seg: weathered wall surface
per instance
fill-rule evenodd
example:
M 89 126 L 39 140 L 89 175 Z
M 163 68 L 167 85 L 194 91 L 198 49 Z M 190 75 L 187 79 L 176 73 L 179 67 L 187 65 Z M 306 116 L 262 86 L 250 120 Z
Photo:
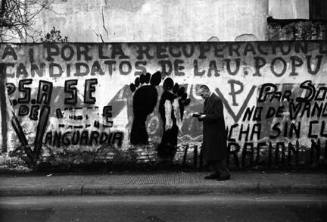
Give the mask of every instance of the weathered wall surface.
M 236 42 L 162 43 L 113 43 L 109 44 L 80 43 L 52 44 L 0 44 L 1 90 L 5 91 L 3 87 L 6 83 L 7 94 L 1 93 L 1 135 L 0 142 L 3 156 L 17 149 L 24 151 L 28 146 L 38 159 L 52 164 L 65 163 L 90 163 L 100 161 L 156 161 L 156 148 L 161 139 L 162 131 L 162 124 L 158 109 L 158 102 L 162 93 L 162 83 L 168 76 L 185 89 L 191 104 L 185 107 L 183 120 L 178 138 L 178 150 L 175 161 L 182 161 L 186 149 L 192 159 L 193 148 L 202 146 L 201 124 L 192 116 L 192 112 L 201 112 L 203 102 L 196 93 L 196 87 L 201 84 L 206 84 L 223 99 L 230 152 L 230 163 L 234 166 L 243 167 L 252 166 L 275 167 L 289 165 L 294 167 L 326 163 L 327 124 L 327 41 L 298 41 L 296 42 Z M 136 97 L 142 101 L 135 106 L 144 108 L 143 117 L 149 145 L 131 145 L 130 140 L 132 124 L 135 118 L 141 118 L 132 105 Z M 132 92 L 129 86 L 140 74 L 148 72 L 152 74 L 157 71 L 163 72 L 161 82 L 158 86 L 145 83 Z M 142 95 L 145 87 L 152 92 Z
M 56 0 L 52 5 L 52 9 L 43 11 L 38 18 L 34 28 L 45 33 L 49 32 L 54 26 L 61 31 L 63 36 L 67 36 L 69 41 L 84 42 L 146 42 L 179 41 L 206 41 L 213 37 L 217 38 L 221 41 L 233 41 L 239 36 L 246 34 L 250 34 L 255 36 L 256 40 L 266 40 L 266 21 L 268 10 L 268 0 L 167 0 L 163 1 L 159 0 L 73 0 L 66 1 L 62 0 Z
M 309 0 L 286 0 L 288 1 L 282 0 L 269 0 L 269 16 L 273 17 L 275 19 L 309 19 Z

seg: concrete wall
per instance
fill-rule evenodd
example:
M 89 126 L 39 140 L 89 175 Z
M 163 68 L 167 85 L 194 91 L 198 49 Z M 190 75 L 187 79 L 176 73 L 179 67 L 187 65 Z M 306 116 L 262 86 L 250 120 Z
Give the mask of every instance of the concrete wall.
M 273 17 L 275 19 L 309 19 L 309 0 L 269 0 L 269 16 Z
M 52 5 L 52 9 L 43 11 L 37 19 L 34 28 L 45 33 L 49 32 L 53 26 L 60 30 L 64 36 L 67 36 L 69 41 L 86 42 L 149 42 L 172 41 L 206 41 L 213 37 L 217 38 L 221 41 L 233 41 L 239 36 L 246 34 L 254 36 L 256 40 L 266 40 L 266 20 L 268 12 L 268 0 L 155 0 L 71 0 L 67 1 L 61 0 L 56 0 Z M 253 40 L 252 36 L 249 40 Z
M 178 138 L 178 151 L 174 160 L 180 163 L 187 148 L 188 159 L 193 158 L 193 150 L 202 144 L 201 124 L 191 114 L 197 111 L 201 113 L 203 102 L 196 92 L 198 84 L 207 84 L 223 101 L 227 126 L 231 165 L 243 168 L 250 166 L 277 167 L 288 165 L 295 167 L 326 163 L 327 129 L 327 74 L 327 42 L 300 41 L 292 42 L 178 43 L 127 43 L 105 44 L 86 43 L 48 44 L 0 44 L 2 86 L 6 83 L 8 91 L 7 96 L 1 98 L 1 115 L 1 141 L 3 155 L 19 150 L 24 153 L 29 148 L 41 161 L 53 164 L 72 164 L 108 161 L 156 161 L 156 149 L 161 140 L 162 132 L 162 124 L 158 109 L 158 102 L 162 93 L 162 83 L 169 75 L 173 81 L 186 89 L 187 97 L 191 99 L 190 105 L 185 107 L 183 120 Z M 130 143 L 132 125 L 137 115 L 135 107 L 145 107 L 145 128 L 148 135 L 148 145 L 134 145 Z M 129 86 L 143 72 L 155 73 L 160 70 L 163 74 L 159 86 L 139 87 L 133 94 Z M 133 109 L 132 105 L 137 96 L 139 102 Z M 147 87 L 152 93 L 140 93 Z M 151 108 L 151 100 L 158 100 Z

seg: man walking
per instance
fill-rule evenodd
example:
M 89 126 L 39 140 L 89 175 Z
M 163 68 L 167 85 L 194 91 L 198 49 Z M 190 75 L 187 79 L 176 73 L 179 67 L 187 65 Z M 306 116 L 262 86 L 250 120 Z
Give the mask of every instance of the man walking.
M 230 179 L 230 174 L 227 165 L 226 160 L 228 155 L 227 144 L 227 136 L 225 130 L 225 124 L 223 110 L 223 105 L 221 99 L 215 94 L 211 92 L 207 85 L 201 85 L 199 89 L 199 95 L 205 100 L 204 103 L 203 113 L 197 115 L 199 121 L 203 121 L 203 145 L 202 150 L 204 159 L 207 165 L 213 169 L 214 173 L 210 175 L 205 177 L 205 179 L 227 180 Z

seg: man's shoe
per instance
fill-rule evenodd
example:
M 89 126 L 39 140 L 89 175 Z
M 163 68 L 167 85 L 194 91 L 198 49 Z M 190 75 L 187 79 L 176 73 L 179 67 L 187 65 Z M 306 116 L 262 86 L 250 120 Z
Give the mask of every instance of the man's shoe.
M 232 177 L 229 175 L 228 176 L 220 177 L 217 178 L 218 181 L 223 181 L 228 180 Z
M 212 174 L 211 174 L 207 176 L 203 177 L 206 179 L 217 179 L 221 176 L 218 175 L 220 174 L 214 173 Z

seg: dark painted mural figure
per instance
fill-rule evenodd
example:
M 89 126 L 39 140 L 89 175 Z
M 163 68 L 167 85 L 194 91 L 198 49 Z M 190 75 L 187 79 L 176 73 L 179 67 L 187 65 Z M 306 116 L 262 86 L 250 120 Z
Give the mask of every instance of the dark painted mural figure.
M 207 165 L 213 169 L 214 173 L 210 175 L 205 177 L 205 179 L 210 179 L 225 180 L 230 179 L 230 174 L 226 164 L 226 160 L 228 155 L 227 144 L 227 137 L 225 129 L 225 123 L 223 109 L 223 104 L 221 99 L 215 94 L 211 92 L 209 88 L 205 85 L 201 85 L 199 89 L 199 95 L 205 100 L 204 103 L 203 113 L 200 114 L 196 113 L 192 116 L 198 117 L 199 121 L 203 121 L 203 145 L 202 150 L 204 159 Z
M 180 87 L 176 82 L 175 86 L 172 78 L 166 78 L 163 84 L 163 92 L 159 104 L 159 111 L 163 124 L 163 135 L 160 143 L 158 147 L 158 155 L 161 160 L 164 161 L 172 162 L 176 152 L 177 148 L 177 138 L 179 130 L 181 129 L 184 109 L 185 105 L 186 106 L 190 103 L 190 99 L 187 99 L 187 95 L 184 87 Z
M 133 112 L 134 116 L 131 130 L 130 139 L 131 144 L 136 145 L 143 145 L 148 144 L 148 134 L 146 128 L 146 120 L 148 115 L 152 113 L 157 103 L 158 95 L 156 87 L 160 84 L 161 80 L 161 72 L 157 72 L 152 75 L 151 77 L 151 73 L 143 74 L 135 79 L 135 83 L 130 84 L 130 88 L 133 93 L 134 91 L 133 100 Z

